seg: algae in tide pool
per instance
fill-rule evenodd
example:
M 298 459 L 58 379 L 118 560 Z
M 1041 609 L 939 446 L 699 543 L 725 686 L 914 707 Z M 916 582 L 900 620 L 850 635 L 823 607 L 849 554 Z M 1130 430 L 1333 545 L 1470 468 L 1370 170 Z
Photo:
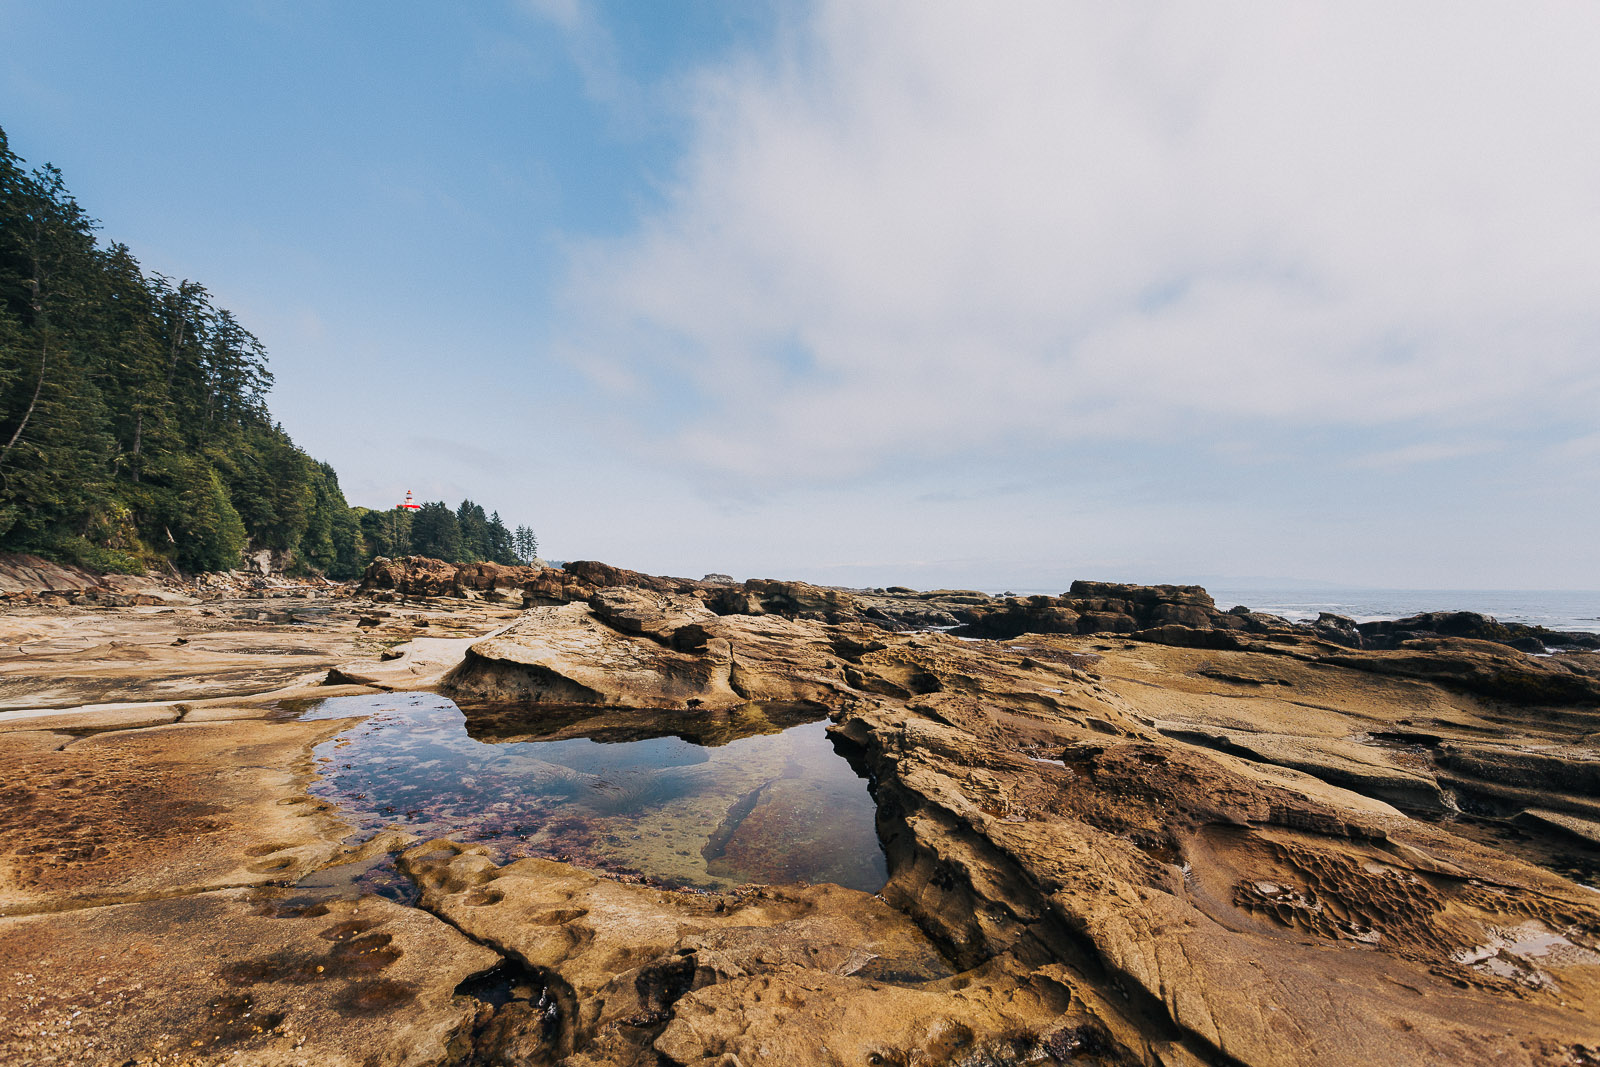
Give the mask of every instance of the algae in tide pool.
M 499 861 L 537 855 L 657 879 L 668 885 L 714 889 L 746 882 L 832 882 L 871 892 L 883 887 L 886 875 L 867 786 L 834 750 L 818 709 L 748 707 L 726 714 L 569 709 L 565 717 L 536 708 L 485 716 L 480 736 L 520 739 L 488 743 L 473 738 L 467 716 L 449 699 L 426 693 L 328 699 L 306 714 L 307 718 L 371 716 L 315 750 L 321 777 L 311 791 L 337 804 L 364 840 L 389 825 L 416 833 L 486 843 Z

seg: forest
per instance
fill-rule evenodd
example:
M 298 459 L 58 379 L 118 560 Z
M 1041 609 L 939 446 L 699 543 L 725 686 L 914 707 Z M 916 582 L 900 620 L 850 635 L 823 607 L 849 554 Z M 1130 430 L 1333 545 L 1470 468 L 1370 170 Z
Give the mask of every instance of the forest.
M 268 549 L 288 572 L 355 578 L 374 556 L 417 553 L 453 561 L 527 562 L 538 553 L 534 535 L 525 525 L 509 531 L 498 515 L 467 499 L 456 510 L 436 501 L 413 513 L 348 506 L 333 468 L 305 454 L 271 416 L 265 400 L 273 382 L 263 344 L 198 283 L 144 271 L 127 245 L 97 241 L 98 225 L 69 193 L 60 170 L 47 164 L 28 170 L 0 129 L 0 551 L 28 552 L 105 571 L 136 573 L 155 568 L 192 572 L 240 567 L 245 553 Z

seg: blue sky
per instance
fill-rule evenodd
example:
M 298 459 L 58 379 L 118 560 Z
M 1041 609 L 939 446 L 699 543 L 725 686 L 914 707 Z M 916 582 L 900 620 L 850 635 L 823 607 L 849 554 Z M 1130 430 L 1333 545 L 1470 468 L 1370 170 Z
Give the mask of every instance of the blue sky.
M 305 449 L 334 464 L 353 503 L 470 496 L 539 531 L 546 554 L 683 574 L 785 575 L 832 581 L 1052 589 L 1078 577 L 1169 581 L 1274 576 L 1410 588 L 1600 588 L 1600 301 L 1600 77 L 1585 44 L 1600 38 L 1600 8 L 1571 2 L 1528 5 L 1309 3 L 1274 12 L 1255 5 L 818 3 L 593 4 L 585 0 L 377 5 L 248 2 L 28 5 L 0 1 L 0 123 L 24 158 L 57 163 L 84 204 L 153 271 L 200 280 L 266 342 L 278 381 L 271 407 Z

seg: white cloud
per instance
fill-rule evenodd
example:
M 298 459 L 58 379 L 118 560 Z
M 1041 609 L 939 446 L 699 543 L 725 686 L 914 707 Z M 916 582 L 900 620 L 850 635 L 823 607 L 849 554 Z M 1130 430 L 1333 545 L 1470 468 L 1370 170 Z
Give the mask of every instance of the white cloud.
M 571 57 L 582 78 L 586 93 L 590 98 L 610 105 L 619 112 L 630 113 L 638 109 L 638 87 L 628 82 L 620 70 L 614 41 L 597 17 L 592 5 L 582 0 L 521 0 L 522 8 L 533 16 L 553 24 L 564 34 Z
M 663 209 L 631 237 L 590 246 L 576 262 L 570 347 L 627 414 L 689 401 L 665 436 L 679 457 L 704 469 L 775 482 L 871 472 L 905 453 L 1182 435 L 1205 423 L 1287 422 L 1314 427 L 1433 426 L 1444 437 L 1590 412 L 1600 395 L 1600 140 L 1600 66 L 1592 63 L 1600 6 L 1584 3 L 1250 4 L 852 3 L 825 2 L 773 52 L 705 72 L 693 108 L 695 134 Z
M 1494 452 L 1503 447 L 1499 441 L 1476 441 L 1459 440 L 1449 441 L 1422 442 L 1411 445 L 1369 453 L 1353 459 L 1350 465 L 1357 468 L 1378 469 L 1389 469 L 1475 457 Z
M 568 31 L 577 29 L 586 19 L 580 0 L 521 0 L 521 6 L 527 11 L 537 17 L 545 19 Z

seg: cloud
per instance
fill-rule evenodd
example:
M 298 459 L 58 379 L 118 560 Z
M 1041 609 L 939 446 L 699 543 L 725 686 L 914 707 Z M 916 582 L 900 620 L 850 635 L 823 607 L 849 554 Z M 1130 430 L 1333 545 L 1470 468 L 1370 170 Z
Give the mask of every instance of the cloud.
M 565 37 L 570 54 L 582 78 L 586 94 L 592 99 L 609 105 L 626 115 L 637 109 L 638 88 L 627 80 L 620 69 L 614 40 L 586 0 L 521 0 L 521 7 L 532 16 L 553 24 Z
M 1390 469 L 1407 467 L 1418 464 L 1434 463 L 1479 456 L 1498 451 L 1503 447 L 1500 441 L 1434 441 L 1417 443 L 1411 445 L 1369 453 L 1352 460 L 1351 467 L 1370 469 Z
M 562 29 L 570 31 L 577 29 L 586 19 L 580 0 L 521 0 L 521 7 L 534 16 L 550 21 Z
M 645 446 L 717 475 L 767 483 L 879 474 L 909 455 L 1062 449 L 1095 442 L 1249 436 L 1246 429 L 1407 427 L 1453 440 L 1492 429 L 1591 416 L 1600 394 L 1600 144 L 1584 133 L 1600 126 L 1600 74 L 1587 44 L 1600 36 L 1600 6 L 1541 2 L 1532 10 L 1484 3 L 1209 5 L 1020 2 L 997 6 L 823 1 L 766 53 L 745 55 L 703 72 L 690 104 L 693 134 L 660 210 L 625 238 L 589 243 L 574 260 L 565 345 Z
M 1593 467 L 1600 459 L 1600 432 L 1595 432 L 1561 442 L 1548 448 L 1541 458 L 1546 462 L 1559 465 L 1576 465 Z

